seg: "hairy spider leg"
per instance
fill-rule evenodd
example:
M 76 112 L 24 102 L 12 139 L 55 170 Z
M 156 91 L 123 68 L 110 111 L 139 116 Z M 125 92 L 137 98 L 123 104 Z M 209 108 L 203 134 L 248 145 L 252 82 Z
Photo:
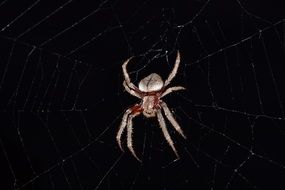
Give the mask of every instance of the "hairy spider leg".
M 135 152 L 133 148 L 132 137 L 133 129 L 132 124 L 133 126 L 132 119 L 136 116 L 140 114 L 138 113 L 134 115 L 130 114 L 128 119 L 127 128 L 127 146 L 130 151 L 135 158 L 140 162 L 142 162 L 138 157 Z
M 132 89 L 127 85 L 125 80 L 124 79 L 123 85 L 126 91 L 130 94 L 136 97 L 141 99 L 142 97 L 143 96 L 139 93 L 140 92 Z
M 124 152 L 124 151 L 121 144 L 121 137 L 124 131 L 124 130 L 126 127 L 129 114 L 132 112 L 131 108 L 130 108 L 127 110 L 126 111 L 123 116 L 119 129 L 117 133 L 116 139 L 119 146 L 122 151 Z
M 138 89 L 131 81 L 129 75 L 127 71 L 127 66 L 129 62 L 133 57 L 131 57 L 125 61 L 122 66 L 123 73 L 126 83 L 126 85 L 131 89 L 135 89 L 133 90 L 138 91 Z
M 132 127 L 132 119 L 136 116 L 140 114 L 143 110 L 139 104 L 137 104 L 127 110 L 124 114 L 122 119 L 121 124 L 117 133 L 116 139 L 119 146 L 122 151 L 124 152 L 124 151 L 121 144 L 121 137 L 125 129 L 127 128 L 127 146 L 128 148 L 136 159 L 141 162 L 141 161 L 137 156 L 133 148 L 132 139 L 133 128 Z
M 167 86 L 176 75 L 180 62 L 180 53 L 178 49 L 177 54 L 174 67 L 173 68 L 173 69 L 166 80 L 164 84 L 164 86 Z
M 175 86 L 173 87 L 168 88 L 161 94 L 160 98 L 161 96 L 161 98 L 172 92 L 182 90 L 186 90 L 186 88 L 181 86 Z
M 161 128 L 164 136 L 170 146 L 174 152 L 176 156 L 179 159 L 180 158 L 178 154 L 174 145 L 174 143 L 171 138 L 169 133 L 166 127 L 165 121 L 160 110 L 157 110 L 157 116 L 160 128 Z
M 162 101 L 161 100 L 161 105 L 164 111 L 166 117 L 170 122 L 177 132 L 185 139 L 186 139 L 186 137 L 183 132 L 183 131 L 180 126 L 175 119 L 173 115 L 169 109 L 166 103 Z

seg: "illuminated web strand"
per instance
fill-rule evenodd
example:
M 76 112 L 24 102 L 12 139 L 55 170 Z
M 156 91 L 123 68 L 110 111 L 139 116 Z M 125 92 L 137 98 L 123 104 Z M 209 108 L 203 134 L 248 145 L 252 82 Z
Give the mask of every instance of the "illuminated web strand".
M 69 4 L 74 0 L 70 0 L 66 2 L 53 11 L 53 12 L 46 16 L 38 22 L 32 26 L 27 29 L 16 37 L 18 39 L 20 38 L 35 28 L 48 19 L 54 15 Z
M 28 12 L 40 2 L 42 0 L 38 0 L 36 1 L 25 10 L 19 15 L 8 24 L 4 27 L 2 28 L 0 32 L 2 32 L 6 30 L 8 28 L 18 20 L 24 15 Z M 3 4 L 2 2 L 1 4 Z

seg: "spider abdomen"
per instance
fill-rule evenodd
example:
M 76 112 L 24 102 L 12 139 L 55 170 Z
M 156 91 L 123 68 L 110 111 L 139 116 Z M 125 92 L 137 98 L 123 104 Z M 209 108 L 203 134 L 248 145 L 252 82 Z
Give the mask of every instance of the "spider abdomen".
M 162 89 L 164 84 L 162 79 L 158 74 L 154 73 L 151 74 L 144 78 L 139 82 L 139 90 L 143 92 L 145 92 L 158 91 Z

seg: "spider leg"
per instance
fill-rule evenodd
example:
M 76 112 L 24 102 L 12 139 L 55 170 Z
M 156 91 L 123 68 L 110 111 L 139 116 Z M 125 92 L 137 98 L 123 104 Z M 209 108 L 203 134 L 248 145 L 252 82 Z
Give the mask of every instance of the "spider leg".
M 126 128 L 129 114 L 131 113 L 131 108 L 129 108 L 124 114 L 122 120 L 118 131 L 116 137 L 117 142 L 121 150 L 124 152 L 124 151 L 121 144 L 121 137 L 123 133 L 125 128 Z
M 177 54 L 174 67 L 173 69 L 166 80 L 164 84 L 164 86 L 167 86 L 175 76 L 177 72 L 180 62 L 180 53 L 181 52 L 177 51 Z
M 162 130 L 164 136 L 170 146 L 174 152 L 177 158 L 180 158 L 177 152 L 173 142 L 168 131 L 166 127 L 165 121 L 160 110 L 157 111 L 157 116 L 159 124 Z
M 123 85 L 126 91 L 130 94 L 136 97 L 141 99 L 141 98 L 140 94 L 133 90 L 128 87 L 130 86 L 127 85 L 125 80 L 124 79 Z
M 186 88 L 181 86 L 173 86 L 175 87 L 171 87 L 166 90 L 162 93 L 161 98 L 172 92 L 180 90 L 186 90 Z
M 185 139 L 186 139 L 186 137 L 183 132 L 181 128 L 175 119 L 173 115 L 169 109 L 166 103 L 162 101 L 161 100 L 161 105 L 164 111 L 166 117 L 170 122 L 177 132 Z
M 127 65 L 129 62 L 133 57 L 131 57 L 125 61 L 122 66 L 122 68 L 124 76 L 126 83 L 126 85 L 130 88 L 134 89 L 138 89 L 131 81 L 129 75 L 127 71 Z
M 127 146 L 130 151 L 135 158 L 139 161 L 141 162 L 141 161 L 137 156 L 133 148 L 132 137 L 133 129 L 132 124 L 132 120 L 135 116 L 139 115 L 137 114 L 135 115 L 130 115 L 128 119 L 127 128 Z

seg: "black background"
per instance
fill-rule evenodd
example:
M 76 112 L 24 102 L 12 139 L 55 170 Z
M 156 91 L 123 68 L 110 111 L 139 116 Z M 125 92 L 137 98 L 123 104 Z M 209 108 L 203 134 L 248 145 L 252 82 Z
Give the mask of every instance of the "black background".
M 1 189 L 204 189 L 284 189 L 285 169 L 284 138 L 285 130 L 284 99 L 285 95 L 284 86 L 284 7 L 280 1 L 237 1 L 233 0 L 185 1 L 46 1 L 24 1 L 8 0 L 0 2 L 0 129 L 0 143 Z M 184 140 L 167 124 L 181 158 L 177 160 L 164 138 L 155 119 L 148 119 L 141 117 L 134 118 L 134 144 L 136 152 L 144 162 L 138 163 L 127 150 L 125 143 L 126 137 L 122 137 L 126 152 L 122 153 L 116 144 L 115 137 L 124 111 L 139 100 L 126 93 L 122 87 L 123 77 L 121 69 L 122 62 L 130 56 L 135 56 L 128 68 L 133 81 L 136 85 L 142 77 L 154 72 L 159 73 L 165 79 L 172 68 L 177 50 L 181 51 L 181 64 L 177 75 L 171 84 L 184 86 L 188 90 L 171 94 L 164 98 L 188 138 Z

